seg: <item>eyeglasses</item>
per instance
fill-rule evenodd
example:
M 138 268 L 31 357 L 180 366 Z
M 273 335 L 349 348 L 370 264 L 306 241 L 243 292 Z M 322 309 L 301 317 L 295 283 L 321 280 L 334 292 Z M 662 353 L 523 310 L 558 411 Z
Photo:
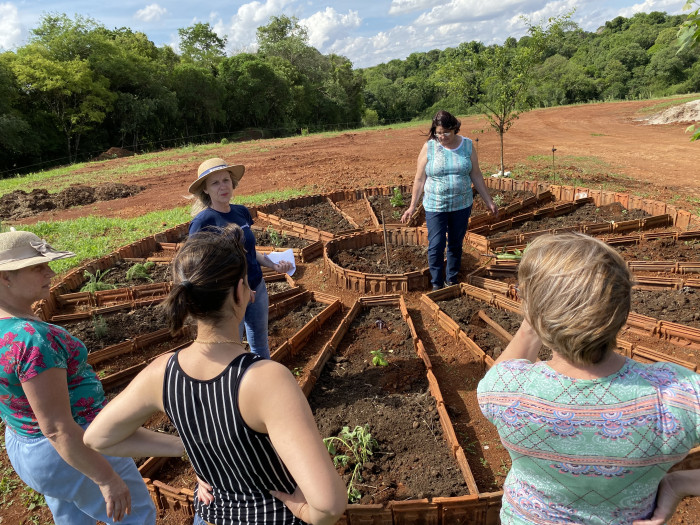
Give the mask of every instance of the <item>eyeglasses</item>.
M 445 131 L 441 132 L 436 132 L 435 134 L 438 136 L 448 137 L 452 135 L 455 132 L 449 131 Z

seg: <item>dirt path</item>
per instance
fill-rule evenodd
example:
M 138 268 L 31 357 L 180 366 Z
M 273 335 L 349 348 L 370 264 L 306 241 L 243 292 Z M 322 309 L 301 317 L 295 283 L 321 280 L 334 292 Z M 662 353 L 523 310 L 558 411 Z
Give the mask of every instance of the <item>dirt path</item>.
M 224 145 L 201 154 L 201 159 L 191 160 L 192 154 L 182 154 L 182 164 L 160 168 L 114 181 L 145 186 L 145 190 L 133 197 L 97 203 L 67 210 L 45 212 L 22 222 L 66 219 L 89 215 L 116 217 L 133 217 L 156 210 L 170 209 L 187 203 L 184 197 L 202 159 L 218 155 L 229 161 L 246 164 L 247 171 L 238 189 L 239 194 L 245 195 L 286 188 L 310 187 L 319 192 L 344 188 L 355 188 L 398 183 L 411 184 L 415 173 L 416 156 L 424 140 L 427 125 L 412 127 L 343 133 L 334 137 L 309 136 L 260 141 L 244 148 L 239 145 Z M 635 101 L 575 106 L 533 111 L 523 114 L 506 135 L 506 169 L 523 164 L 528 168 L 512 171 L 515 178 L 536 178 L 538 173 L 550 173 L 552 148 L 556 148 L 557 169 L 575 174 L 582 169 L 576 165 L 598 163 L 598 174 L 582 172 L 577 175 L 595 187 L 606 182 L 620 182 L 614 174 L 633 178 L 627 188 L 663 200 L 682 199 L 676 203 L 689 209 L 700 199 L 700 171 L 697 162 L 700 157 L 700 142 L 691 143 L 685 131 L 687 124 L 647 125 L 640 121 L 640 110 L 655 102 Z M 462 118 L 462 134 L 479 138 L 478 151 L 482 165 L 496 166 L 500 155 L 498 138 L 482 117 Z M 89 172 L 100 170 L 105 164 L 97 163 L 82 168 Z M 109 163 L 127 163 L 129 159 L 113 159 Z M 231 154 L 242 149 L 247 153 Z

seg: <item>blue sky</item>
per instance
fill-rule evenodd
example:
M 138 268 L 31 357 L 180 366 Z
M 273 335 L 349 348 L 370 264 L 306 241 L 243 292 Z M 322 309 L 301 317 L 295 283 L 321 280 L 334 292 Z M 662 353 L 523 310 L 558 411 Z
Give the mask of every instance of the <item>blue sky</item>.
M 43 13 L 91 16 L 108 28 L 125 27 L 144 32 L 156 45 L 170 45 L 177 49 L 177 29 L 189 26 L 196 22 L 209 22 L 220 36 L 228 37 L 228 53 L 255 50 L 256 27 L 268 24 L 270 16 L 296 16 L 308 29 L 310 44 L 324 53 L 337 53 L 348 57 L 356 67 L 365 67 L 395 59 L 403 59 L 413 52 L 455 46 L 463 41 L 478 40 L 486 44 L 501 43 L 509 36 L 519 37 L 526 33 L 521 14 L 536 22 L 574 10 L 573 19 L 585 30 L 594 31 L 606 21 L 620 15 L 628 17 L 637 12 L 664 11 L 670 14 L 681 14 L 685 0 L 501 0 L 363 0 L 323 2 L 315 0 L 260 0 L 249 2 L 213 0 L 204 3 L 191 0 L 170 1 L 162 0 L 122 0 L 113 4 L 90 1 L 0 0 L 0 51 L 15 49 L 25 43 L 30 30 L 36 27 Z

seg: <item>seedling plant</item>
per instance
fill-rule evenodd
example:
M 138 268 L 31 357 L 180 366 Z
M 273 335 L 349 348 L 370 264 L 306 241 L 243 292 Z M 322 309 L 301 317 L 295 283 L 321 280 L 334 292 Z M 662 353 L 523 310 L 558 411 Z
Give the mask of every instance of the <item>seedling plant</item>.
M 145 280 L 149 282 L 153 282 L 153 279 L 149 275 L 152 270 L 155 266 L 155 263 L 151 261 L 148 261 L 144 263 L 137 263 L 132 266 L 126 273 L 126 280 Z
M 274 228 L 271 225 L 267 227 L 266 231 L 270 237 L 270 241 L 274 247 L 279 247 L 283 245 L 287 242 L 287 235 L 279 232 Z
M 393 187 L 393 193 L 390 199 L 390 203 L 392 207 L 396 208 L 405 206 L 405 201 L 403 195 L 398 187 Z
M 84 284 L 80 290 L 82 292 L 91 292 L 93 293 L 102 290 L 109 290 L 118 288 L 114 284 L 103 282 L 104 277 L 112 270 L 108 269 L 104 271 L 96 270 L 94 274 L 86 270 L 85 270 L 83 275 L 87 280 L 86 284 Z
M 389 364 L 384 355 L 381 349 L 379 349 L 370 351 L 372 358 L 372 364 L 375 366 L 386 366 Z
M 350 466 L 353 470 L 347 491 L 349 503 L 356 503 L 361 499 L 362 495 L 355 485 L 356 482 L 362 482 L 361 470 L 378 446 L 378 442 L 370 434 L 369 424 L 363 426 L 356 426 L 351 432 L 348 426 L 344 426 L 339 436 L 330 437 L 323 440 L 329 452 L 333 457 L 334 465 Z

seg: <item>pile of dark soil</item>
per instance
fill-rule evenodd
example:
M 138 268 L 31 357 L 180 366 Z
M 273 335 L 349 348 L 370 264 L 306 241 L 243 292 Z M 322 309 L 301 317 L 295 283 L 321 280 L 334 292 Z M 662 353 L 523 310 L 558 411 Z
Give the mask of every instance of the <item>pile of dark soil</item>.
M 0 197 L 0 220 L 16 220 L 31 216 L 41 212 L 57 209 L 63 209 L 90 204 L 99 201 L 113 200 L 132 196 L 142 191 L 146 187 L 116 183 L 109 183 L 94 187 L 79 185 L 71 186 L 57 193 L 50 194 L 47 189 L 35 189 L 28 192 L 21 190 L 16 190 Z

